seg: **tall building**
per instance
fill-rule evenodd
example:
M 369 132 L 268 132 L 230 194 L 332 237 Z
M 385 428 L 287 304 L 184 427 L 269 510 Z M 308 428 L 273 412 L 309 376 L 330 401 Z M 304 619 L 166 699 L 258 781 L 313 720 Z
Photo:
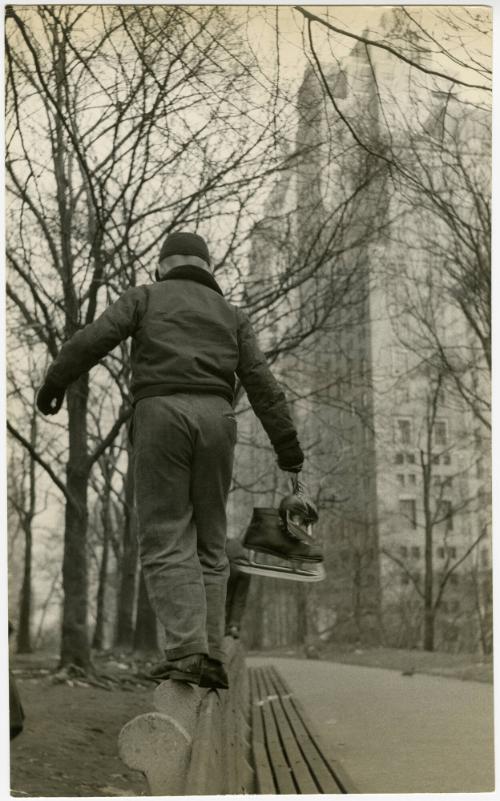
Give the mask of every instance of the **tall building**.
M 416 646 L 488 650 L 491 643 L 491 569 L 489 473 L 489 435 L 485 402 L 476 415 L 462 388 L 486 402 L 490 388 L 478 337 L 459 304 L 450 302 L 450 266 L 446 260 L 460 244 L 435 202 L 437 197 L 458 214 L 470 212 L 472 185 L 488 192 L 489 148 L 487 114 L 421 86 L 423 103 L 408 95 L 409 73 L 383 52 L 357 44 L 343 63 L 325 71 L 321 79 L 308 67 L 297 97 L 296 168 L 279 180 L 253 236 L 251 261 L 256 293 L 261 293 L 262 344 L 275 360 L 275 371 L 286 387 L 306 451 L 306 476 L 322 512 L 316 533 L 324 546 L 327 578 L 321 585 L 289 588 L 262 579 L 254 595 L 269 645 L 307 637 Z M 242 445 L 238 452 L 231 518 L 235 529 L 242 531 L 253 505 L 276 505 L 285 486 L 257 422 L 243 414 L 240 426 Z M 415 176 L 419 159 L 433 173 L 436 198 L 429 198 L 417 181 L 403 186 L 390 163 L 394 157 Z M 406 124 L 417 105 L 421 112 L 412 132 Z M 390 15 L 384 19 L 387 27 L 401 22 Z M 279 606 L 282 622 L 273 625 Z

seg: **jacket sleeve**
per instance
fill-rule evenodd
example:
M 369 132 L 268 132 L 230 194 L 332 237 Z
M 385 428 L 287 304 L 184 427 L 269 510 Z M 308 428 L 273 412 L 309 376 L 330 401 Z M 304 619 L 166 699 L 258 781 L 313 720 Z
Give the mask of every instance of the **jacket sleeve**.
M 62 347 L 56 359 L 47 372 L 45 380 L 58 387 L 66 387 L 94 366 L 119 343 L 133 334 L 146 309 L 147 293 L 146 287 L 134 287 L 123 294 L 116 302 L 109 306 L 99 318 L 74 334 Z
M 259 347 L 256 336 L 247 315 L 238 308 L 238 328 L 239 362 L 236 373 L 247 393 L 250 404 L 263 426 L 280 461 L 290 454 L 297 454 L 294 467 L 301 468 L 303 457 L 298 441 L 297 433 L 291 417 L 284 393 L 268 366 L 266 358 Z

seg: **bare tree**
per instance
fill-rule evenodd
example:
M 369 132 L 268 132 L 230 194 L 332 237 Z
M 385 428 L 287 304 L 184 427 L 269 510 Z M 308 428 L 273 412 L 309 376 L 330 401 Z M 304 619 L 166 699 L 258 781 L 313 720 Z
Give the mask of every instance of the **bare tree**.
M 485 536 L 484 529 L 466 542 L 459 536 L 459 548 L 453 534 L 461 520 L 467 530 L 472 527 L 472 522 L 477 511 L 478 496 L 467 487 L 473 463 L 457 464 L 457 451 L 465 446 L 466 430 L 458 428 L 455 419 L 449 430 L 443 416 L 449 413 L 449 406 L 443 405 L 444 392 L 454 385 L 445 381 L 438 362 L 435 371 L 431 374 L 428 363 L 422 371 L 425 402 L 422 406 L 422 419 L 413 421 L 419 440 L 419 477 L 412 492 L 421 497 L 417 508 L 416 500 L 400 500 L 399 514 L 404 527 L 423 531 L 423 577 L 417 566 L 412 546 L 397 546 L 383 545 L 381 553 L 400 569 L 401 575 L 413 589 L 421 604 L 423 624 L 423 648 L 431 652 L 435 647 L 435 623 L 447 588 L 465 562 L 469 559 Z M 453 472 L 443 471 L 439 464 L 449 462 L 453 452 L 455 465 Z M 418 508 L 422 508 L 423 520 L 418 522 Z M 436 565 L 436 550 L 441 556 Z M 389 571 L 389 581 L 393 580 Z
M 33 590 L 32 573 L 33 529 L 34 520 L 36 513 L 36 484 L 35 463 L 26 452 L 21 452 L 21 457 L 16 466 L 11 462 L 9 473 L 10 478 L 9 482 L 8 501 L 10 507 L 16 515 L 18 524 L 24 536 L 23 574 L 19 600 L 19 613 L 16 638 L 16 649 L 18 653 L 30 653 L 32 649 L 31 625 L 32 621 L 32 594 Z M 30 430 L 30 443 L 35 446 L 36 440 L 36 418 L 33 413 Z
M 134 626 L 134 619 L 137 591 L 138 557 L 138 549 L 136 523 L 133 498 L 134 492 L 132 450 L 128 442 L 127 455 L 127 468 L 124 482 L 123 503 L 123 519 L 122 541 L 119 562 L 119 580 L 117 594 L 117 611 L 114 644 L 119 649 L 129 649 L 133 648 Z
M 323 85 L 336 119 L 341 121 L 354 146 L 366 152 L 374 160 L 386 166 L 391 182 L 392 205 L 397 206 L 402 218 L 397 229 L 401 247 L 398 256 L 404 260 L 408 248 L 427 253 L 448 301 L 466 319 L 474 344 L 466 350 L 446 348 L 434 328 L 427 332 L 462 396 L 481 423 L 490 426 L 489 374 L 491 370 L 491 179 L 491 65 L 490 61 L 491 17 L 489 10 L 455 8 L 420 10 L 401 7 L 385 13 L 377 36 L 347 29 L 328 11 L 321 15 L 299 6 L 295 10 L 304 19 L 306 46 L 319 82 Z M 323 55 L 328 44 L 330 53 L 334 53 L 336 43 L 354 42 L 353 50 L 364 70 L 364 84 L 361 90 L 350 84 L 342 64 L 328 63 Z M 393 76 L 400 71 L 399 95 L 391 89 L 385 75 Z M 337 85 L 332 79 L 332 68 L 337 75 Z
M 296 175 L 298 169 L 323 142 L 298 140 L 290 153 L 285 142 L 296 120 L 289 114 L 289 97 L 259 69 L 252 78 L 252 56 L 242 57 L 243 47 L 238 25 L 228 25 L 228 11 L 218 8 L 116 7 L 9 8 L 7 27 L 7 94 L 8 116 L 7 166 L 9 197 L 8 223 L 9 299 L 15 314 L 33 333 L 37 353 L 46 348 L 54 358 L 61 342 L 97 315 L 104 301 L 112 300 L 127 281 L 130 285 L 148 274 L 148 260 L 167 230 L 184 225 L 205 226 L 214 244 L 217 277 L 231 286 L 228 295 L 252 310 L 258 328 L 271 309 L 280 320 L 297 306 L 299 287 L 312 280 L 324 263 L 340 255 L 340 229 L 344 231 L 353 206 L 373 175 L 360 176 L 322 220 L 305 251 L 302 242 L 264 290 L 251 293 L 255 280 L 244 273 L 243 259 L 263 199 L 277 176 Z M 89 411 L 95 405 L 93 388 L 85 374 L 68 387 L 68 450 L 61 449 L 58 464 L 66 462 L 66 480 L 43 454 L 31 452 L 65 496 L 64 606 L 61 663 L 88 666 L 86 541 L 89 479 L 94 465 L 117 436 L 130 411 L 123 383 L 126 360 L 123 350 L 119 357 L 111 356 L 98 374 L 119 378 L 117 389 L 123 405 L 114 417 L 112 393 L 104 413 L 110 425 L 98 438 Z M 333 275 L 310 296 L 308 313 L 301 298 L 302 324 L 281 333 L 269 356 L 289 353 L 325 323 L 334 300 Z M 12 434 L 26 447 L 27 439 L 16 427 L 14 409 L 8 423 Z M 321 305 L 316 301 L 322 288 L 326 293 Z M 339 273 L 335 298 L 342 293 Z
M 102 302 L 101 286 L 120 287 L 123 273 L 134 279 L 138 264 L 146 275 L 149 255 L 169 228 L 195 224 L 218 227 L 229 214 L 235 217 L 235 227 L 226 249 L 220 248 L 221 263 L 230 257 L 237 243 L 243 207 L 281 161 L 267 145 L 273 140 L 276 108 L 271 108 L 271 118 L 245 108 L 245 89 L 251 80 L 247 62 L 241 60 L 239 38 L 230 31 L 224 9 L 138 8 L 114 7 L 9 8 L 7 24 L 7 93 L 8 115 L 7 167 L 9 194 L 8 297 L 40 344 L 55 358 L 60 342 L 96 317 Z M 94 464 L 114 439 L 130 412 L 125 404 L 97 446 L 90 451 L 88 409 L 94 400 L 86 373 L 67 388 L 68 444 L 65 481 L 39 453 L 37 458 L 66 497 L 63 581 L 65 598 L 61 650 L 61 663 L 88 666 L 86 541 L 89 474 Z M 10 431 L 25 446 L 27 440 L 10 419 Z

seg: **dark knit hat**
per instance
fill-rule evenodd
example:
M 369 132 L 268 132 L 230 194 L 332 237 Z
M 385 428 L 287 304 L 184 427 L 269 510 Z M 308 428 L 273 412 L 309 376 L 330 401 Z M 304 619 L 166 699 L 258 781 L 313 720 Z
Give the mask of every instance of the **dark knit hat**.
M 175 255 L 196 256 L 202 259 L 210 265 L 210 258 L 208 248 L 204 239 L 197 234 L 186 232 L 174 232 L 168 234 L 161 248 L 159 259 L 160 261 L 169 256 Z

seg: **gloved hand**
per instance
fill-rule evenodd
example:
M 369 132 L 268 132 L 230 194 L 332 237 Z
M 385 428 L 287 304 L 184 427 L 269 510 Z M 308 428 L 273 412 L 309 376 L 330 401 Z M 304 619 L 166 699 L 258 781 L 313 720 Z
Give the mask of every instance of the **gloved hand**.
M 280 448 L 278 455 L 278 465 L 280 469 L 289 472 L 300 472 L 302 468 L 304 460 L 304 454 L 297 440 L 295 442 Z
M 36 402 L 38 408 L 44 415 L 54 415 L 59 411 L 63 403 L 65 394 L 65 388 L 57 386 L 50 381 L 46 381 L 39 390 L 37 395 Z

